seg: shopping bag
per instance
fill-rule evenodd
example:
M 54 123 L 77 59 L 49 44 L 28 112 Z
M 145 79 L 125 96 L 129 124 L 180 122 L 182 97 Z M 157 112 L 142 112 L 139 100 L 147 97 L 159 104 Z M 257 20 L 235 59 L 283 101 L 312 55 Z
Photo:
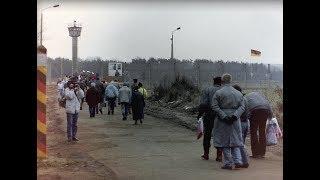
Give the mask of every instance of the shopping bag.
M 202 137 L 203 133 L 203 121 L 202 116 L 197 122 L 197 139 L 200 139 Z
M 266 136 L 266 142 L 267 146 L 269 146 L 276 145 L 278 142 L 278 137 L 279 129 L 278 124 L 276 118 L 273 118 L 267 121 Z
M 283 135 L 283 134 L 280 127 L 276 118 L 272 118 L 272 119 L 276 125 L 276 134 L 278 139 L 282 137 Z

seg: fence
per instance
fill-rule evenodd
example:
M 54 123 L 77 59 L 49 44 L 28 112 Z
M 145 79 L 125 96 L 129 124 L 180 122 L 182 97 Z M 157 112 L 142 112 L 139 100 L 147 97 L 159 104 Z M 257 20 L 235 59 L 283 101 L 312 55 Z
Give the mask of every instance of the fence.
M 208 85 L 212 83 L 212 76 L 220 76 L 224 73 L 228 73 L 231 74 L 234 82 L 239 84 L 243 87 L 250 88 L 264 87 L 267 88 L 271 86 L 278 86 L 282 87 L 282 81 L 283 79 L 282 70 L 274 68 L 269 68 L 263 64 L 253 64 L 233 62 L 226 62 L 218 61 L 214 62 L 206 60 L 184 61 L 151 58 L 147 61 L 143 59 L 135 59 L 130 63 L 123 63 L 123 80 L 130 82 L 135 78 L 149 88 L 160 85 L 167 86 L 171 84 L 174 80 L 176 75 L 184 76 L 200 88 Z M 70 74 L 72 65 L 71 61 L 64 59 L 51 60 L 50 66 L 52 78 L 57 78 L 65 74 Z M 108 65 L 109 61 L 94 60 L 96 61 L 79 61 L 79 70 L 87 70 L 98 73 L 102 75 L 107 75 Z

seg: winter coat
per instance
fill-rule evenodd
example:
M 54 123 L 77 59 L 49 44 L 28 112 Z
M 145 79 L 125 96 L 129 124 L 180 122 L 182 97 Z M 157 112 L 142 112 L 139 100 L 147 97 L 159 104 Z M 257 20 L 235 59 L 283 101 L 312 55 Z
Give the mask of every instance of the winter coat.
M 221 88 L 221 86 L 213 85 L 215 86 L 210 86 L 204 89 L 201 94 L 200 100 L 200 104 L 198 109 L 199 113 L 198 114 L 198 118 L 200 118 L 203 114 L 205 120 L 210 120 L 214 121 L 214 119 L 213 119 L 215 114 L 212 109 L 211 106 L 211 101 L 215 92 Z
M 242 133 L 241 126 L 240 117 L 245 110 L 244 99 L 242 93 L 235 89 L 230 84 L 226 84 L 219 90 L 214 94 L 212 101 L 212 108 L 217 115 L 215 119 L 213 131 L 213 143 L 215 147 L 236 147 L 243 146 Z M 234 115 L 239 118 L 230 125 L 224 122 L 223 119 L 228 116 L 231 116 Z
M 96 81 L 96 85 L 95 86 L 99 94 L 99 102 L 103 103 L 104 102 L 105 90 L 105 89 L 103 85 L 100 81 Z
M 135 92 L 132 92 L 131 104 L 132 108 L 132 114 L 133 120 L 136 120 L 143 119 L 143 110 L 145 106 L 145 103 L 143 95 L 138 91 L 133 91 Z
M 129 87 L 125 86 L 124 85 L 121 89 L 120 87 L 119 93 L 119 97 L 118 99 L 119 103 L 126 102 L 126 103 L 130 103 L 131 97 L 131 89 Z
M 107 98 L 111 98 L 118 97 L 118 92 L 119 94 L 118 90 L 115 85 L 114 85 L 110 83 L 110 85 L 109 83 L 105 90 L 105 97 Z
M 83 99 L 85 97 L 84 92 L 80 87 L 76 92 L 76 94 L 79 100 Z
M 91 87 L 87 90 L 86 95 L 86 101 L 89 107 L 93 107 L 97 106 L 100 100 L 98 91 L 95 89 L 97 88 Z
M 247 118 L 249 118 L 250 114 L 253 110 L 260 109 L 264 109 L 269 111 L 269 116 L 272 117 L 272 110 L 270 105 L 268 101 L 261 93 L 257 92 L 253 92 L 249 93 L 244 96 L 245 100 L 245 111 L 244 113 Z
M 73 89 L 66 88 L 64 92 L 64 96 L 66 99 L 66 103 L 65 110 L 66 108 L 66 113 L 75 114 L 79 112 L 80 110 L 80 104 L 77 96 L 76 95 L 76 94 Z

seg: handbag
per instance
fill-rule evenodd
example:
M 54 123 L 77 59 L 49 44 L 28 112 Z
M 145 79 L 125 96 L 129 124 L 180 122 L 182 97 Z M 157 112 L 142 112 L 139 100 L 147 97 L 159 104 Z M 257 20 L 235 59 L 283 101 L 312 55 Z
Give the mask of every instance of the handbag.
M 203 133 L 203 128 L 204 130 L 203 125 L 203 118 L 202 117 L 198 119 L 200 120 L 197 121 L 197 139 L 200 139 L 202 137 Z
M 268 146 L 272 146 L 277 144 L 278 143 L 279 131 L 280 129 L 280 133 L 281 132 L 280 128 L 277 122 L 277 119 L 276 118 L 272 118 L 267 121 L 266 136 L 266 145 Z M 282 132 L 281 135 L 282 137 Z

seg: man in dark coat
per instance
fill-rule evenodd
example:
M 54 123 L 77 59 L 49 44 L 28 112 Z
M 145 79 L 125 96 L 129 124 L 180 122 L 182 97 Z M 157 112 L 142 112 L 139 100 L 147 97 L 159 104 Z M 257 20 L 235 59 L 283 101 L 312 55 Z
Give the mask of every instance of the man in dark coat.
M 223 166 L 220 168 L 225 169 L 232 170 L 234 164 L 237 169 L 243 167 L 240 151 L 240 149 L 243 145 L 242 133 L 241 128 L 240 117 L 245 110 L 244 99 L 242 93 L 237 90 L 231 86 L 231 74 L 223 74 L 222 79 L 223 86 L 221 89 L 217 90 L 213 97 L 212 102 L 212 108 L 217 115 L 214 122 L 213 135 L 213 143 L 215 147 L 222 148 L 223 154 Z
M 131 87 L 131 92 L 135 91 L 134 90 L 134 86 L 135 88 L 138 84 L 137 85 L 138 81 L 137 79 L 133 79 L 133 82 L 130 87 Z M 131 105 L 129 105 L 128 112 L 130 115 L 131 113 L 131 109 L 132 109 Z
M 141 125 L 142 124 L 143 114 L 144 111 L 143 110 L 145 106 L 145 103 L 143 95 L 138 91 L 138 86 L 135 86 L 133 89 L 131 100 L 132 114 L 133 120 L 135 121 L 134 125 L 137 125 L 137 121 L 140 120 Z
M 100 81 L 99 76 L 96 80 L 96 88 L 99 94 L 99 100 L 100 98 L 98 109 L 97 107 L 96 112 L 98 112 L 98 111 L 102 114 L 103 114 L 102 110 L 104 102 L 105 89 L 103 83 Z
M 213 110 L 211 108 L 211 100 L 216 91 L 220 89 L 221 83 L 221 77 L 215 77 L 213 80 L 213 86 L 210 86 L 204 89 L 202 93 L 200 101 L 198 119 L 202 116 L 203 116 L 204 135 L 203 140 L 203 145 L 204 153 L 201 157 L 205 160 L 209 160 L 209 152 L 211 144 L 210 144 L 213 126 L 214 124 L 215 114 Z M 220 148 L 217 149 L 217 154 L 216 161 L 222 162 L 222 152 Z
M 86 101 L 89 107 L 90 117 L 95 117 L 96 111 L 95 113 L 96 109 L 97 104 L 98 105 L 100 98 L 99 99 L 99 94 L 96 88 L 95 87 L 95 83 L 91 83 L 91 87 L 87 90 L 86 95 Z
M 252 92 L 245 95 L 245 116 L 249 119 L 250 125 L 251 144 L 252 156 L 254 158 L 263 158 L 265 154 L 266 150 L 266 121 L 273 116 L 270 104 L 266 98 L 260 93 L 256 92 Z M 258 134 L 259 132 L 259 136 L 258 138 Z

